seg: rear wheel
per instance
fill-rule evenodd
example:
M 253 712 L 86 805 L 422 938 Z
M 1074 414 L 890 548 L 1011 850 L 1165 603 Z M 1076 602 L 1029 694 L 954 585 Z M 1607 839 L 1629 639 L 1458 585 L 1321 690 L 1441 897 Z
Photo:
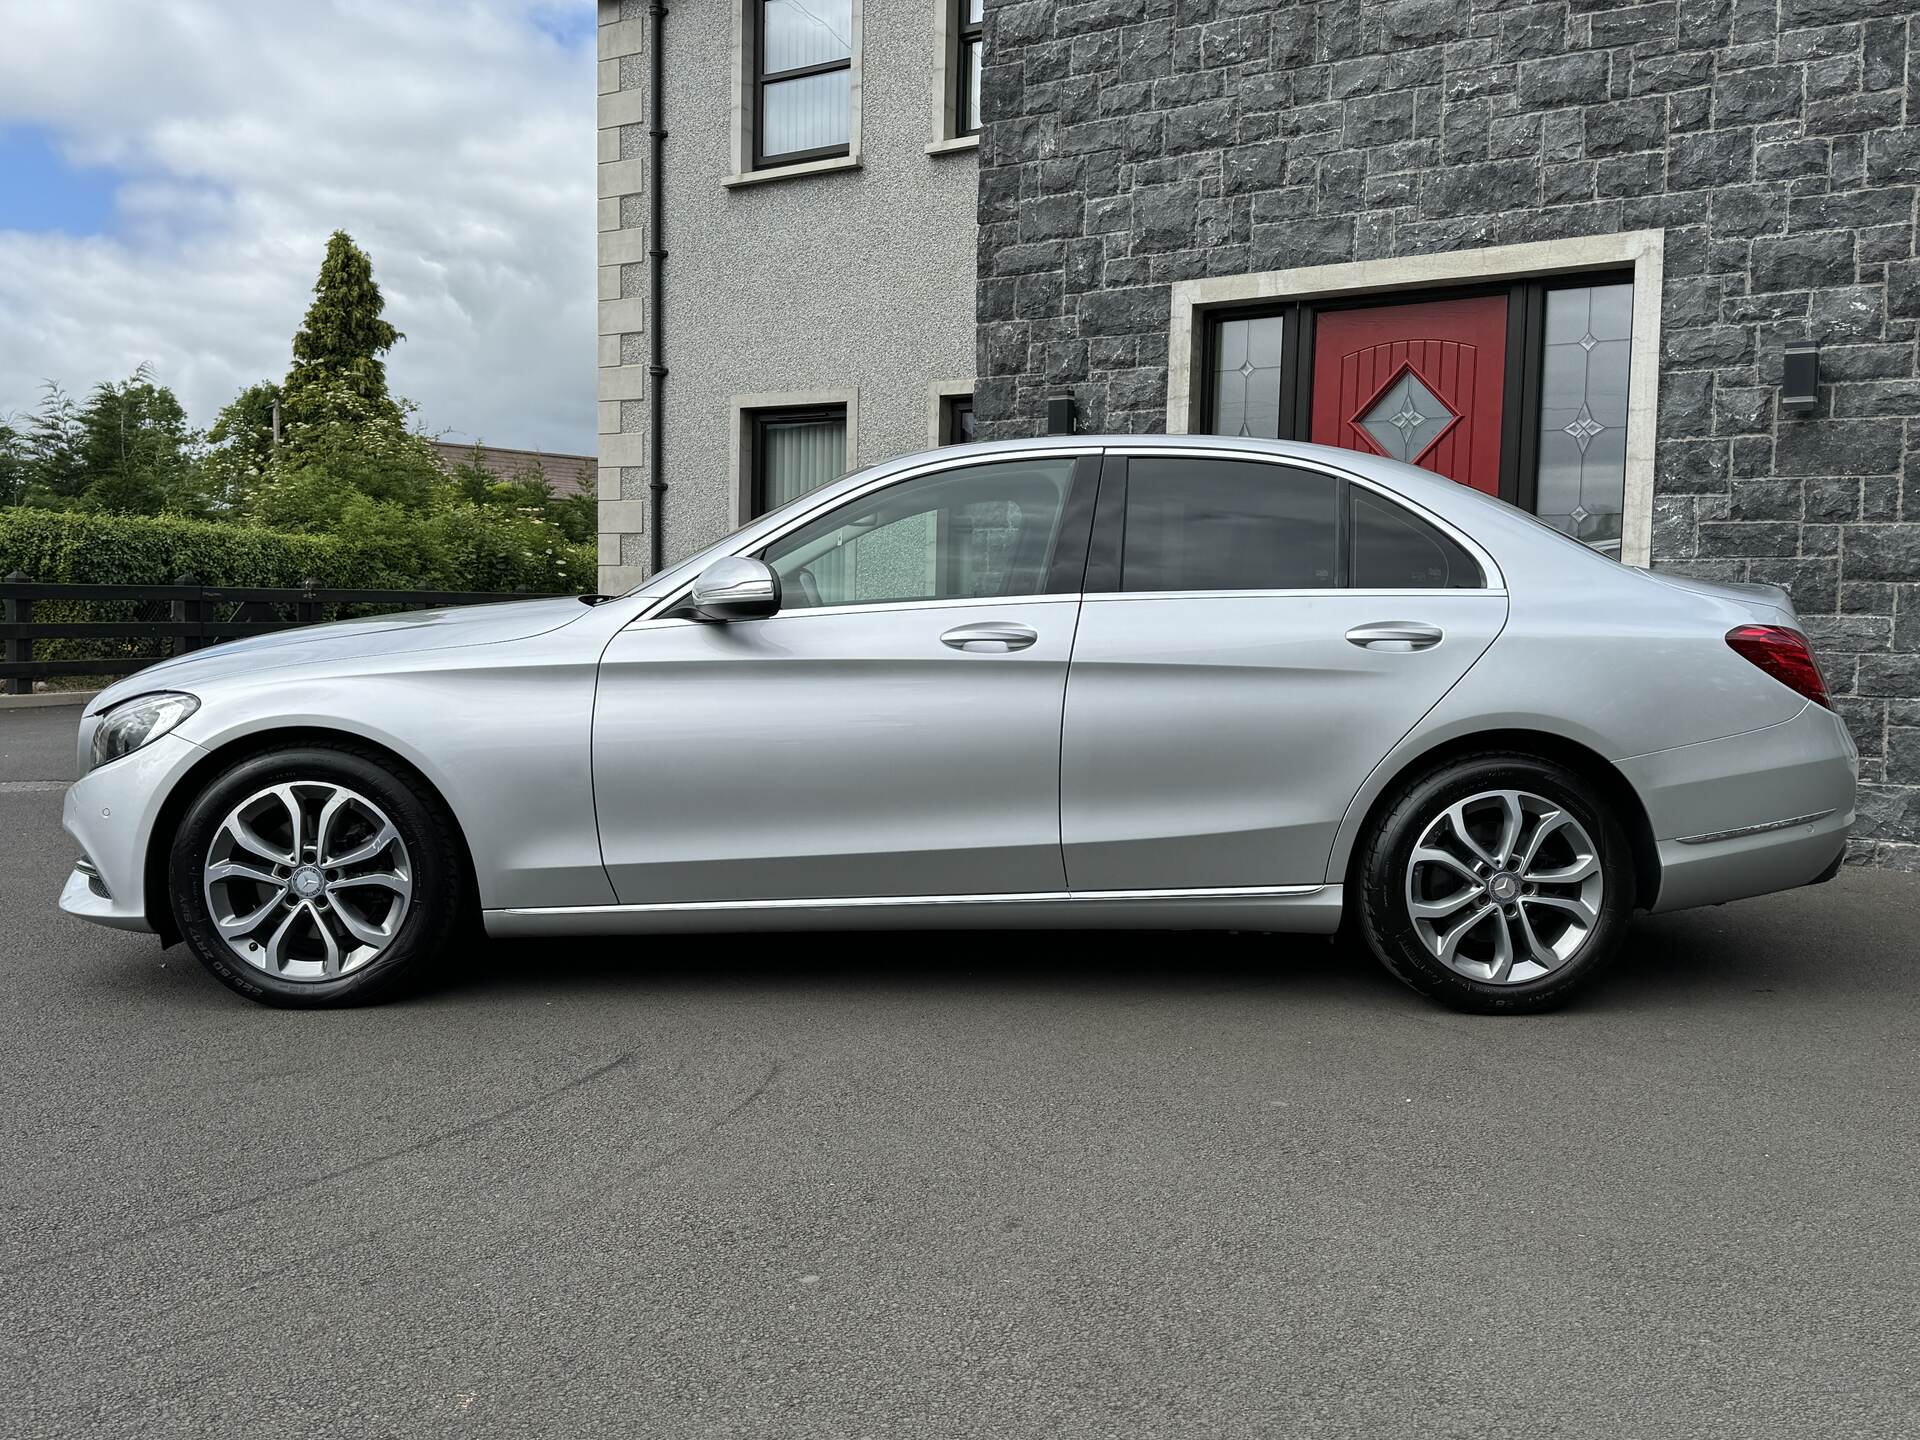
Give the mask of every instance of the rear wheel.
M 1581 775 L 1539 757 L 1502 753 L 1465 757 L 1437 766 L 1409 782 L 1375 822 L 1359 856 L 1359 929 L 1385 967 L 1416 990 L 1458 1008 L 1485 1013 L 1536 1012 L 1559 1004 L 1609 962 L 1621 943 L 1635 894 L 1629 842 L 1619 821 Z
M 250 757 L 218 777 L 190 807 L 175 841 L 170 872 L 171 899 L 182 933 L 205 967 L 231 989 L 262 1003 L 307 1007 L 364 1002 L 420 979 L 451 937 L 466 903 L 465 869 L 450 820 L 425 786 L 375 754 L 343 746 L 309 746 Z

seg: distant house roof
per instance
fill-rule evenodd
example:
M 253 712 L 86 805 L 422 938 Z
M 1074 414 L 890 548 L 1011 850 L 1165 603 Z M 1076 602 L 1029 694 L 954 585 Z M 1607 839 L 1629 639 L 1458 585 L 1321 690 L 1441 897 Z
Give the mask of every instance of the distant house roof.
M 511 478 L 531 465 L 537 466 L 558 498 L 591 490 L 597 464 L 596 458 L 591 456 L 436 441 L 434 447 L 442 465 L 449 469 L 477 458 L 482 468 L 503 479 Z

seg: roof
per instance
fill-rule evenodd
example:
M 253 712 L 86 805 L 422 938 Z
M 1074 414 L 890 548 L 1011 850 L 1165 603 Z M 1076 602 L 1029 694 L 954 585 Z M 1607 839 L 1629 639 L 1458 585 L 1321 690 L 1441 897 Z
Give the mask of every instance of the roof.
M 482 468 L 502 479 L 508 479 L 532 466 L 538 468 L 558 498 L 592 491 L 597 462 L 593 456 L 479 445 L 447 441 L 433 441 L 433 446 L 442 465 L 448 469 L 477 459 Z

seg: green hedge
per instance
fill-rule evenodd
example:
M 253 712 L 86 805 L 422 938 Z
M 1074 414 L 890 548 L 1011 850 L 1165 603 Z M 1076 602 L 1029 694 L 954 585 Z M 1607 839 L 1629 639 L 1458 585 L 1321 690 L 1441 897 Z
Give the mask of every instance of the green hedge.
M 207 585 L 293 587 L 312 579 L 325 587 L 559 592 L 592 588 L 594 558 L 589 546 L 569 545 L 548 527 L 528 528 L 525 522 L 498 523 L 471 507 L 431 514 L 358 536 L 285 534 L 244 524 L 20 509 L 0 509 L 0 577 L 18 571 L 38 583 L 109 584 L 168 584 L 189 573 Z
M 288 534 L 244 524 L 13 508 L 0 509 L 0 578 L 19 570 L 31 581 L 48 584 L 163 585 L 190 574 L 209 587 L 300 587 L 310 579 L 323 588 L 412 589 L 553 593 L 592 589 L 592 547 L 568 545 L 549 527 L 463 505 L 421 516 L 383 516 L 383 523 L 353 536 Z M 42 601 L 35 604 L 34 619 L 51 623 L 167 619 L 165 602 Z M 43 640 L 34 642 L 33 658 L 48 661 L 134 657 L 154 660 L 170 652 L 164 638 L 122 640 Z M 324 620 L 366 613 L 379 607 L 326 607 Z

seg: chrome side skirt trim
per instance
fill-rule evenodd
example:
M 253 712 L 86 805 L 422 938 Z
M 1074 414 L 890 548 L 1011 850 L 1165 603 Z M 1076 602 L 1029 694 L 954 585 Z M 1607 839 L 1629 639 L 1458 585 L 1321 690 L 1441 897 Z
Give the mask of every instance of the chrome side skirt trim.
M 1101 891 L 655 903 L 489 909 L 482 913 L 487 932 L 500 937 L 569 934 L 615 935 L 654 932 L 1006 928 L 1236 929 L 1329 934 L 1339 925 L 1344 897 L 1341 884 L 1299 886 Z
M 1315 895 L 1328 888 L 1324 885 L 1305 886 L 1066 892 L 1029 892 L 893 897 L 863 897 L 649 903 L 504 909 L 490 913 L 513 916 L 541 916 L 545 917 L 689 913 L 702 914 L 732 911 L 762 912 L 786 909 L 812 910 L 875 907 L 946 906 L 1088 902 L 1271 898 Z
M 1816 822 L 1833 815 L 1836 811 L 1830 809 L 1780 820 L 1720 831 L 1678 838 L 1676 843 L 1690 845 L 1700 845 L 1761 834 Z

